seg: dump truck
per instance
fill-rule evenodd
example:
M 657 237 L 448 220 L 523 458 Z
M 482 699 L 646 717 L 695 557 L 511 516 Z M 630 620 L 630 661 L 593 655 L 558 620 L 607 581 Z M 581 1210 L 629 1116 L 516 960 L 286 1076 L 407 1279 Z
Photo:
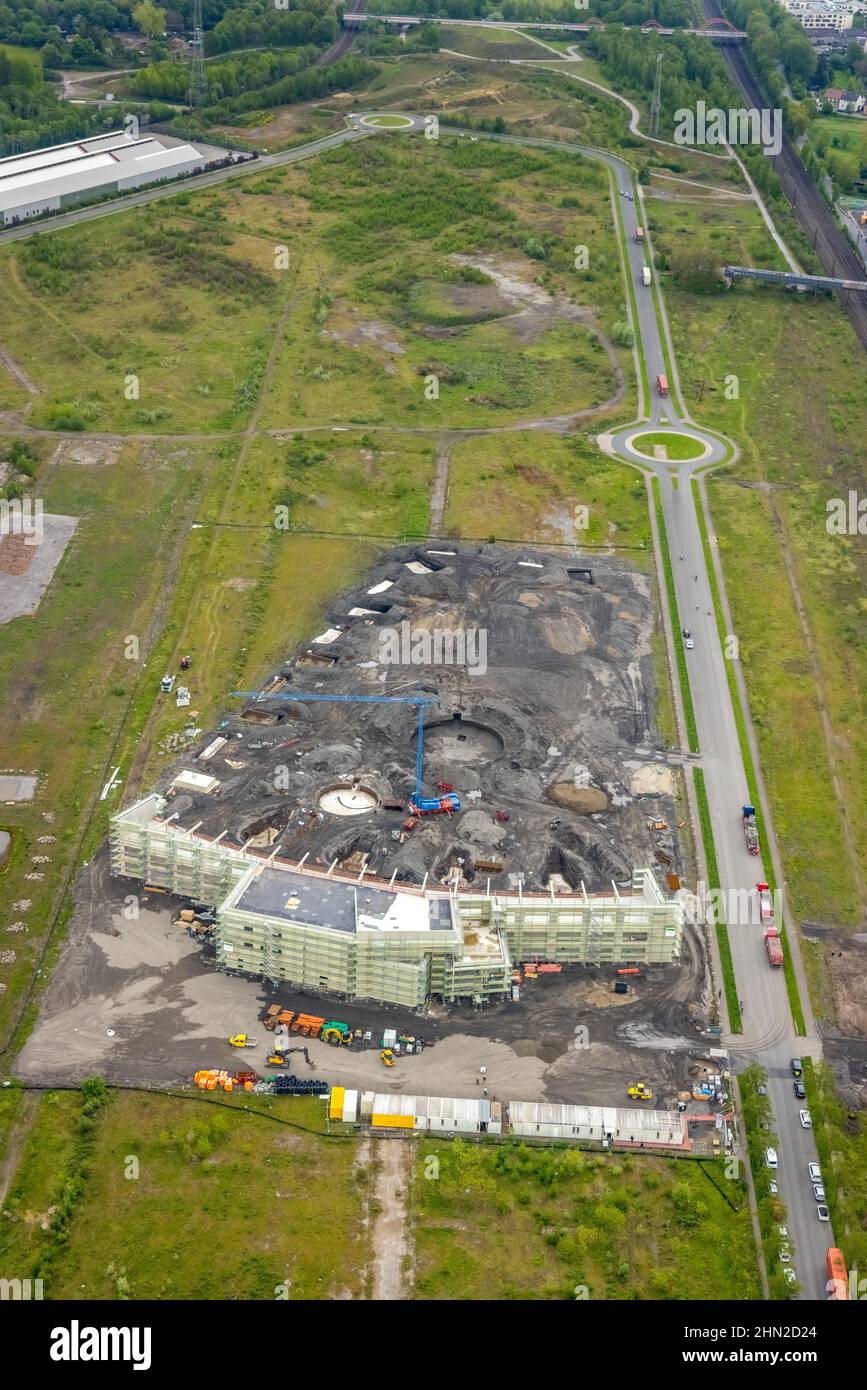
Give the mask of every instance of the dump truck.
M 742 823 L 748 852 L 756 857 L 759 853 L 759 840 L 756 819 L 756 811 L 754 806 L 745 804 L 742 808 Z
M 778 929 L 774 926 L 769 926 L 764 933 L 766 949 L 769 962 L 772 967 L 780 967 L 783 963 L 783 949 Z
M 643 243 L 644 239 L 644 228 L 640 225 L 636 227 L 635 234 L 635 239 L 639 244 Z
M 669 396 L 669 390 L 666 375 L 658 374 L 656 378 L 656 384 L 658 395 L 664 398 Z
M 647 264 L 643 264 L 642 269 L 642 282 L 644 286 L 650 286 L 651 282 L 651 272 Z

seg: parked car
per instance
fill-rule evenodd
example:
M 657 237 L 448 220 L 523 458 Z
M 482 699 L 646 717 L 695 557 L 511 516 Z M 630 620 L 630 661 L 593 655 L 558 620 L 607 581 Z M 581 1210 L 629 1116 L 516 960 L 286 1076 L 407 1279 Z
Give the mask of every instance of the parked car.
M 765 1158 L 766 1166 L 771 1169 L 777 1169 L 778 1165 L 778 1158 L 777 1151 L 772 1147 L 767 1147 L 765 1151 Z
M 802 1083 L 798 1081 L 794 1081 L 793 1084 L 794 1093 L 797 1099 L 801 1100 L 805 1099 L 805 1089 Z
M 799 1115 L 801 1126 L 806 1129 L 812 1128 L 812 1122 L 809 1110 L 805 1109 L 801 1109 Z
M 803 1071 L 801 1059 L 797 1058 L 792 1058 L 790 1064 L 793 1077 L 798 1078 L 802 1077 L 802 1071 Z
M 774 1196 L 778 1195 L 779 1191 L 778 1183 L 771 1178 L 768 1182 L 768 1189 L 769 1195 Z
M 793 1285 L 797 1284 L 798 1280 L 796 1270 L 790 1265 L 784 1267 L 783 1274 L 788 1284 Z
M 813 1185 L 813 1192 L 815 1200 L 819 1202 L 823 1202 L 826 1196 L 824 1187 L 821 1182 L 815 1182 Z
M 817 1215 L 819 1220 L 823 1222 L 828 1222 L 830 1219 L 829 1209 L 826 1205 L 822 1204 L 817 1206 Z
M 821 1183 L 822 1177 L 819 1162 L 810 1162 L 808 1165 L 808 1172 L 811 1183 Z
M 783 1265 L 791 1265 L 791 1251 L 788 1244 L 781 1244 L 779 1255 L 780 1260 Z

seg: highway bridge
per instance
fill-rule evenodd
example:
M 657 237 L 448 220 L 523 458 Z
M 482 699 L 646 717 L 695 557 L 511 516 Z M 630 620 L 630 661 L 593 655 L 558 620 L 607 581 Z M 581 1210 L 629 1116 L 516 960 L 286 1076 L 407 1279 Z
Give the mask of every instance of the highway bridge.
M 499 29 L 574 33 L 578 35 L 590 33 L 594 28 L 606 28 L 604 22 L 593 17 L 584 22 L 530 22 L 524 21 L 509 23 L 502 21 L 455 19 L 434 15 L 367 14 L 346 12 L 342 21 L 345 28 L 357 28 L 365 24 L 379 22 L 403 27 L 431 23 L 456 26 Z M 746 33 L 737 29 L 726 19 L 718 17 L 708 21 L 703 27 L 687 29 L 664 27 L 654 20 L 647 20 L 637 32 L 667 36 L 679 33 L 687 33 L 708 39 L 719 44 L 741 44 L 746 38 Z
M 764 270 L 731 265 L 724 268 L 724 279 L 728 289 L 735 279 L 749 279 L 801 290 L 823 290 L 838 291 L 842 290 L 867 292 L 867 281 L 854 280 L 789 272 Z

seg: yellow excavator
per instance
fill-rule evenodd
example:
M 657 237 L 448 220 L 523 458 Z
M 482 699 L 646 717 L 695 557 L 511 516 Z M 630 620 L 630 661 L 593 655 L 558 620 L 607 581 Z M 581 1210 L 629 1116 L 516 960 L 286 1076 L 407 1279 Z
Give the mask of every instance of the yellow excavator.
M 380 1053 L 381 1060 L 386 1067 L 393 1067 L 395 1064 L 395 1057 L 393 1051 L 390 1049 L 382 1049 Z
M 652 1091 L 643 1081 L 639 1081 L 628 1089 L 627 1093 L 628 1097 L 633 1100 L 646 1101 L 652 1100 Z

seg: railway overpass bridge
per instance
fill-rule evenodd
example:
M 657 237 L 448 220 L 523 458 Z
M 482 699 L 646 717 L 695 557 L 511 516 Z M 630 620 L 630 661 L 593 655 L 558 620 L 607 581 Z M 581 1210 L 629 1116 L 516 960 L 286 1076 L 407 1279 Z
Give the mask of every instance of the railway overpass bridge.
M 537 31 L 555 33 L 560 32 L 581 35 L 606 26 L 604 22 L 592 16 L 583 22 L 565 22 L 561 23 L 520 21 L 514 22 L 449 18 L 439 15 L 371 14 L 346 12 L 342 20 L 344 28 L 359 28 L 366 24 L 379 22 L 400 27 L 409 27 L 429 23 L 436 23 L 453 26 L 499 29 Z M 709 20 L 699 28 L 666 28 L 654 20 L 649 20 L 640 26 L 637 32 L 667 36 L 679 33 L 687 33 L 706 38 L 718 44 L 741 44 L 746 38 L 746 33 L 736 28 L 726 19 L 719 17 Z
M 724 279 L 728 289 L 736 279 L 750 279 L 766 283 L 780 285 L 787 289 L 867 292 L 867 281 L 862 281 L 789 272 L 756 269 L 728 264 L 724 269 Z

